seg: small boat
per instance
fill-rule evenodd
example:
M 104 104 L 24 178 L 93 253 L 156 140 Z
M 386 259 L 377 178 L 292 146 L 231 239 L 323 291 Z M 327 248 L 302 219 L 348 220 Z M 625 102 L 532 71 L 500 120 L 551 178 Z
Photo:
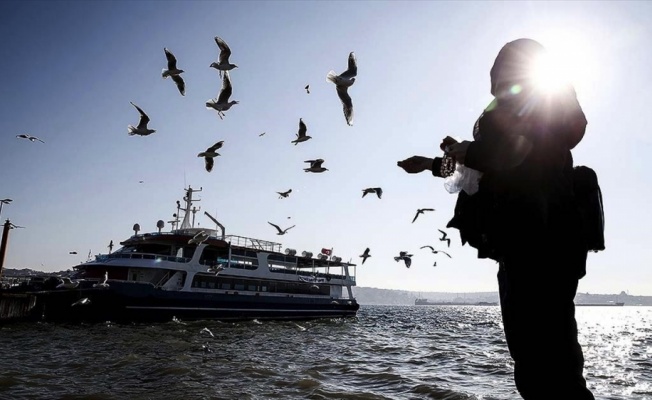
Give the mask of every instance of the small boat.
M 194 227 L 193 192 L 201 191 L 189 188 L 185 190 L 185 207 L 178 204 L 177 215 L 185 211 L 183 221 L 175 220 L 171 232 L 162 232 L 163 221 L 158 221 L 159 232 L 138 234 L 139 226 L 134 226 L 135 234 L 120 243 L 122 247 L 115 252 L 95 256 L 93 260 L 74 266 L 75 275 L 63 285 L 61 278 L 34 279 L 0 291 L 0 299 L 14 309 L 14 318 L 50 321 L 103 321 L 126 322 L 212 319 L 223 320 L 268 319 L 301 319 L 355 317 L 359 307 L 351 289 L 355 284 L 355 264 L 344 262 L 338 257 L 304 251 L 300 254 L 288 247 L 282 252 L 280 243 L 242 236 L 226 235 L 224 227 L 207 213 L 221 230 Z M 75 288 L 70 282 L 78 283 Z
M 624 302 L 618 302 L 608 301 L 610 302 L 596 303 L 575 303 L 575 306 L 616 306 L 621 307 L 619 306 L 624 306 Z
M 487 306 L 496 306 L 499 304 L 496 302 L 462 302 L 440 301 L 430 301 L 424 298 L 417 298 L 415 301 L 415 305 L 435 305 L 442 306 L 440 305 L 453 306 L 466 305 Z

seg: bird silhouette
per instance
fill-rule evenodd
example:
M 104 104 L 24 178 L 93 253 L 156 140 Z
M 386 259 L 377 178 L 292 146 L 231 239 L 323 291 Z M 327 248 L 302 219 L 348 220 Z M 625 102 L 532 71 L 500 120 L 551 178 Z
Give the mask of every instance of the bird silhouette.
M 150 121 L 150 119 L 146 113 L 139 107 L 132 102 L 130 102 L 137 110 L 140 115 L 140 119 L 137 127 L 131 126 L 133 125 L 128 125 L 128 134 L 131 136 L 136 135 L 147 136 L 157 131 L 153 129 L 149 129 L 147 125 Z
M 439 229 L 438 230 L 442 235 L 442 237 L 438 240 L 442 241 L 446 241 L 449 248 L 450 246 L 450 238 L 447 238 L 447 233 Z
M 299 128 L 298 130 L 296 139 L 290 142 L 295 144 L 295 146 L 299 143 L 311 139 L 311 136 L 306 135 L 307 131 L 307 127 L 305 123 L 303 122 L 302 118 L 300 118 L 299 123 Z
M 283 192 L 277 192 L 278 195 L 279 193 L 279 199 L 287 198 L 292 191 L 292 189 L 287 190 L 289 191 Z
M 342 105 L 345 118 L 348 125 L 351 126 L 353 119 L 353 106 L 351 98 L 348 93 L 348 88 L 354 84 L 357 74 L 357 63 L 356 58 L 353 52 L 350 52 L 348 59 L 348 69 L 344 72 L 338 75 L 334 71 L 330 71 L 327 75 L 327 79 L 335 84 L 337 93 Z
M 282 229 L 277 225 L 270 222 L 267 222 L 271 225 L 276 228 L 278 232 L 277 235 L 283 235 L 290 229 L 294 227 L 296 226 L 294 225 L 292 226 L 287 228 L 284 230 Z
M 363 258 L 362 263 L 363 264 L 364 264 L 367 258 L 371 257 L 370 253 L 369 255 L 370 249 L 371 248 L 366 248 L 362 255 L 358 256 L 362 258 Z
M 231 55 L 231 49 L 224 40 L 219 37 L 215 36 L 214 39 L 220 51 L 218 62 L 213 62 L 210 67 L 217 69 L 222 77 L 222 71 L 228 71 L 238 67 L 234 64 L 229 63 L 229 58 Z
M 311 164 L 309 168 L 304 168 L 304 171 L 307 172 L 319 173 L 329 170 L 326 168 L 322 167 L 322 163 L 325 161 L 322 159 L 318 159 L 314 160 L 308 160 L 304 161 Z
M 397 263 L 399 260 L 403 260 L 407 268 L 410 268 L 411 264 L 411 257 L 414 255 L 410 254 L 409 254 L 405 251 L 401 251 L 398 257 L 394 257 L 394 259 Z
M 362 197 L 364 198 L 367 194 L 372 193 L 376 193 L 379 199 L 382 197 L 383 190 L 379 187 L 375 187 L 377 188 L 369 188 L 363 189 L 363 192 Z
M 20 134 L 15 136 L 17 137 L 15 138 L 20 138 L 29 140 L 32 142 L 39 141 L 43 143 L 45 143 L 45 142 L 37 137 L 26 134 Z
M 167 69 L 163 69 L 162 74 L 163 78 L 171 77 L 175 83 L 181 95 L 185 97 L 185 83 L 183 79 L 180 74 L 184 72 L 183 70 L 177 68 L 177 61 L 173 53 L 166 48 L 163 49 L 165 53 L 167 61 Z
M 213 109 L 218 112 L 218 115 L 221 120 L 225 116 L 224 112 L 230 109 L 234 105 L 239 103 L 239 101 L 234 100 L 230 101 L 228 100 L 232 94 L 232 86 L 229 74 L 226 70 L 223 77 L 222 87 L 219 94 L 217 98 L 213 99 L 209 99 L 205 104 L 207 109 Z
M 428 248 L 432 250 L 430 251 L 434 254 L 442 253 L 449 257 L 449 258 L 453 258 L 448 253 L 440 250 L 435 250 L 433 246 L 427 245 L 423 246 L 419 249 Z
M 219 141 L 205 150 L 204 152 L 200 152 L 196 157 L 205 157 L 205 168 L 207 172 L 211 172 L 213 168 L 214 164 L 214 158 L 221 155 L 215 151 L 219 149 L 223 146 L 224 141 Z
M 310 85 L 308 85 L 310 84 L 306 85 L 304 89 L 306 90 L 307 94 L 310 94 Z
M 427 211 L 435 211 L 435 209 L 429 208 L 426 208 L 422 209 L 418 209 L 416 213 L 412 222 L 413 223 L 415 222 L 419 215 L 420 215 Z

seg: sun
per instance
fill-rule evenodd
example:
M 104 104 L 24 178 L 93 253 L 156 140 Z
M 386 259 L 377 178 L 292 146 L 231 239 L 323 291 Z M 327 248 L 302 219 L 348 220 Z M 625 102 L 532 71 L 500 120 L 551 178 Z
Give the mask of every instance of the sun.
M 536 88 L 547 93 L 554 93 L 569 84 L 573 85 L 578 91 L 595 83 L 597 66 L 593 52 L 593 47 L 586 38 L 572 32 L 557 32 L 544 35 L 540 42 L 546 47 L 546 52 L 533 61 L 532 76 Z

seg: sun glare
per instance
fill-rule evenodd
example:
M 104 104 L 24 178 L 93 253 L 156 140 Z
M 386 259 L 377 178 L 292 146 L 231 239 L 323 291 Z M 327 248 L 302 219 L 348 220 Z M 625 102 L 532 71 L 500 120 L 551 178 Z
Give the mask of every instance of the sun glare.
M 540 41 L 546 48 L 546 53 L 533 62 L 533 79 L 538 89 L 552 93 L 570 83 L 578 90 L 582 87 L 587 87 L 594 83 L 596 66 L 592 52 L 592 47 L 580 37 L 567 32 L 562 33 L 558 32 L 553 35 L 548 35 Z

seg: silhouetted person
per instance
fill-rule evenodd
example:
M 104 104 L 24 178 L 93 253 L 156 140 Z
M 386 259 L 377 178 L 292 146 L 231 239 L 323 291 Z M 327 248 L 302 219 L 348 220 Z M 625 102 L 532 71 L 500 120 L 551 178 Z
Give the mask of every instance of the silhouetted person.
M 594 399 L 583 376 L 584 359 L 577 337 L 574 300 L 579 279 L 585 275 L 587 246 L 581 233 L 580 216 L 574 202 L 572 187 L 573 160 L 570 152 L 581 140 L 585 132 L 586 120 L 572 87 L 568 84 L 554 92 L 544 92 L 535 85 L 532 74 L 532 61 L 545 52 L 541 44 L 529 39 L 519 39 L 505 45 L 500 51 L 491 70 L 491 93 L 496 97 L 475 123 L 473 134 L 474 140 L 457 143 L 446 137 L 440 147 L 461 164 L 482 172 L 478 192 L 472 195 L 459 193 L 454 216 L 447 226 L 459 229 L 462 240 L 477 248 L 479 258 L 490 258 L 499 262 L 498 280 L 505 335 L 510 353 L 515 362 L 514 377 L 517 389 L 524 399 Z M 441 176 L 442 159 L 414 156 L 398 163 L 408 174 L 431 170 L 435 176 Z

